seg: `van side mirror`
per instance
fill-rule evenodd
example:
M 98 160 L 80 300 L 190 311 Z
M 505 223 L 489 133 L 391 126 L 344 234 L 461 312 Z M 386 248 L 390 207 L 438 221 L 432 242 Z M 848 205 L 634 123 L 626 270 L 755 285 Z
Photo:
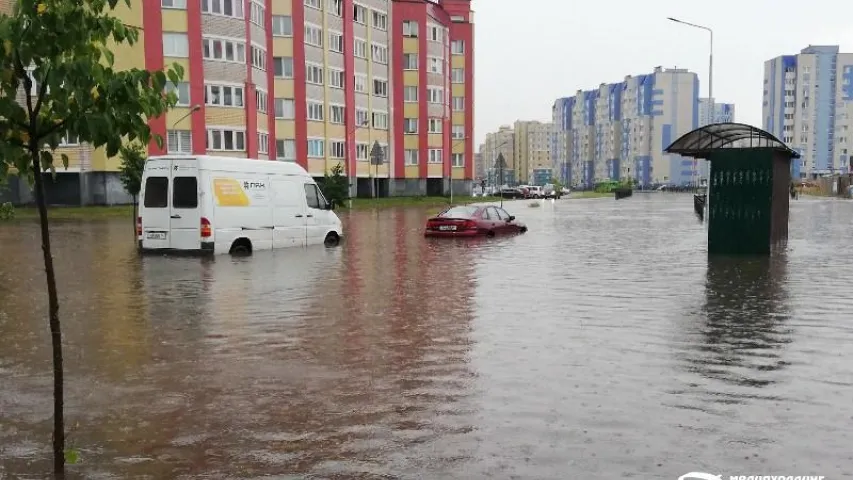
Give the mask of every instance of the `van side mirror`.
M 326 205 L 326 209 L 329 210 L 334 210 L 335 208 L 335 200 L 333 199 L 331 199 L 327 201 Z

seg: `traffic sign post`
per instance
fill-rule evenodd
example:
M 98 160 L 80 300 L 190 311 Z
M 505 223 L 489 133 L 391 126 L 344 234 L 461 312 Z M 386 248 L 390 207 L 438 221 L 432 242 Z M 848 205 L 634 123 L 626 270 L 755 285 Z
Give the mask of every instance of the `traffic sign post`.
M 378 196 L 377 191 L 377 185 L 378 167 L 384 164 L 385 160 L 385 155 L 384 151 L 378 142 L 379 141 L 375 141 L 371 149 L 370 156 L 370 164 L 375 166 L 372 185 L 373 189 L 373 197 L 375 198 Z
M 503 206 L 503 200 L 502 187 L 504 179 L 504 170 L 506 163 L 502 152 L 500 152 L 495 162 L 495 169 L 498 173 L 497 188 L 500 198 L 500 203 L 502 209 Z

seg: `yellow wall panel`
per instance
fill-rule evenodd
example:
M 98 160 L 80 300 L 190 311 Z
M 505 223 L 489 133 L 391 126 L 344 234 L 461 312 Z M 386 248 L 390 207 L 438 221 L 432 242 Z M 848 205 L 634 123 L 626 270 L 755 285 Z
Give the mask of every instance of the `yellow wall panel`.
M 451 58 L 451 68 L 464 68 L 465 66 L 465 56 L 463 55 L 452 55 Z
M 355 137 L 357 142 L 366 143 L 364 142 L 369 142 L 370 138 L 370 129 L 366 128 L 357 128 L 355 132 Z
M 295 122 L 291 120 L 276 120 L 276 137 L 282 139 L 295 139 Z
M 414 86 L 419 85 L 419 71 L 411 71 L 407 70 L 403 72 L 403 85 Z
M 463 179 L 465 178 L 465 174 L 464 167 L 453 167 L 452 170 L 452 178 L 455 179 Z
M 444 143 L 443 140 L 443 134 L 428 134 L 427 145 L 431 148 L 438 148 L 442 147 Z
M 285 37 L 273 37 L 273 56 L 293 56 L 293 39 Z M 274 4 L 281 3 L 290 3 L 288 2 L 273 2 Z
M 452 124 L 457 125 L 464 125 L 465 121 L 465 112 L 461 112 L 457 111 L 452 113 Z
M 208 125 L 225 126 L 232 126 L 245 128 L 246 120 L 245 109 L 241 108 L 213 107 L 208 106 L 205 110 L 206 124 Z
M 291 2 L 283 1 L 272 1 L 272 14 L 277 15 L 290 15 L 292 12 L 292 7 Z
M 419 146 L 419 135 L 404 135 L 403 138 L 404 149 L 417 149 Z
M 406 170 L 404 174 L 405 178 L 418 178 L 419 176 L 419 166 L 414 165 L 416 166 L 405 166 L 404 170 Z
M 335 139 L 346 140 L 346 129 L 345 125 L 333 124 L 328 124 L 326 131 L 328 139 Z
M 326 163 L 324 159 L 318 159 L 308 158 L 308 172 L 312 175 L 321 175 L 325 173 L 326 169 Z
M 381 144 L 388 144 L 388 137 L 389 139 L 388 131 L 384 130 L 374 130 L 376 129 L 370 131 L 370 140 L 371 146 L 374 141 L 378 141 Z
M 403 53 L 418 53 L 419 40 L 418 38 L 405 37 L 403 40 Z
M 443 164 L 429 164 L 427 168 L 427 174 L 429 178 L 435 178 L 442 177 L 442 170 Z
M 326 137 L 325 126 L 324 122 L 308 121 L 307 124 L 307 137 Z
M 163 32 L 187 32 L 187 14 L 186 10 L 172 9 L 162 9 L 162 20 Z
M 452 96 L 457 97 L 461 97 L 465 96 L 465 84 L 452 84 L 451 87 Z
M 403 108 L 404 118 L 417 118 L 419 115 L 419 103 L 404 103 Z
M 176 107 L 166 112 L 166 124 L 168 130 L 191 130 L 192 118 L 200 113 L 195 113 L 189 116 L 190 109 L 185 107 Z
M 264 132 L 269 133 L 268 118 L 267 114 L 258 113 L 256 121 L 257 121 L 256 125 L 258 130 Z
M 268 93 L 275 98 L 294 98 L 294 80 L 288 80 L 276 79 L 274 85 L 274 91 Z
M 457 140 L 452 146 L 452 153 L 464 153 L 465 149 L 465 144 L 464 140 Z

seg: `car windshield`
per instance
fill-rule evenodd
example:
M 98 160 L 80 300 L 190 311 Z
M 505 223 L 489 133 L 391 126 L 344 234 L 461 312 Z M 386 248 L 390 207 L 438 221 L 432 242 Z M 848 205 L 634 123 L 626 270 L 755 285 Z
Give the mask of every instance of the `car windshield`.
M 448 218 L 459 218 L 466 219 L 473 218 L 477 211 L 478 211 L 478 207 L 464 206 L 459 206 L 457 207 L 453 207 L 446 210 L 438 215 L 439 217 Z

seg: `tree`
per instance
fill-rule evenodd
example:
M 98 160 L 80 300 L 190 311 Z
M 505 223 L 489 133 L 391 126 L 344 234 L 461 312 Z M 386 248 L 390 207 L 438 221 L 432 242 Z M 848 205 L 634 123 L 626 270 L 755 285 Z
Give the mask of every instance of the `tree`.
M 135 45 L 139 37 L 138 27 L 127 26 L 112 14 L 119 0 L 16 0 L 12 15 L 0 14 L 0 160 L 0 177 L 5 177 L 13 168 L 33 184 L 39 214 L 43 257 L 46 276 L 54 381 L 53 467 L 56 478 L 65 478 L 65 449 L 62 339 L 56 281 L 51 250 L 44 186 L 43 172 L 55 173 L 54 152 L 64 134 L 73 135 L 95 147 L 104 147 L 109 157 L 117 154 L 124 140 L 150 142 L 151 134 L 146 119 L 162 116 L 177 100 L 175 94 L 163 94 L 167 79 L 178 84 L 184 73 L 178 64 L 167 72 L 151 72 L 139 69 L 116 70 L 110 45 Z M 69 158 L 63 154 L 60 161 L 67 167 Z M 162 138 L 156 136 L 157 143 L 162 145 Z M 123 0 L 129 8 L 130 0 Z
M 134 230 L 136 222 L 138 201 L 138 196 L 141 189 L 141 181 L 147 154 L 146 149 L 141 145 L 137 143 L 130 143 L 121 147 L 119 151 L 122 161 L 119 172 L 121 181 L 125 189 L 132 197 Z
M 349 188 L 348 179 L 343 173 L 343 164 L 339 163 L 333 167 L 329 173 L 326 173 L 320 186 L 323 193 L 326 198 L 333 201 L 337 205 L 342 205 L 344 201 L 348 199 Z

